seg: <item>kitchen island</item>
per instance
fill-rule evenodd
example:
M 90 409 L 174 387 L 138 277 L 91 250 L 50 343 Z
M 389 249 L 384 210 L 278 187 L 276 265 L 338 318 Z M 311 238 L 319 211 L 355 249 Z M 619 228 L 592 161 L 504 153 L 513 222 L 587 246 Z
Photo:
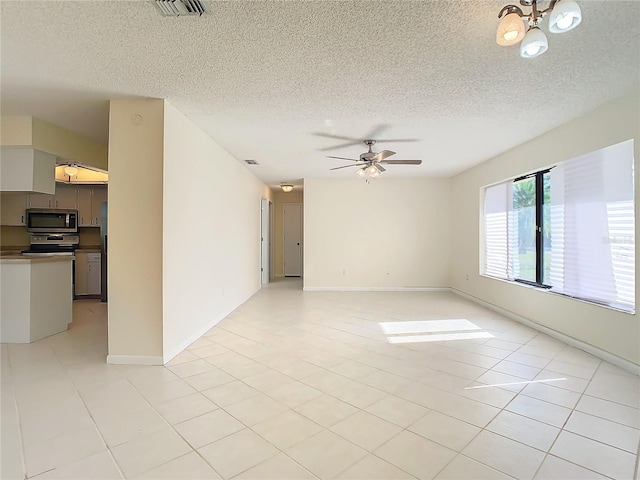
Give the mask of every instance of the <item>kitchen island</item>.
M 30 343 L 66 330 L 72 321 L 72 261 L 76 257 L 70 256 L 28 257 L 18 254 L 0 254 L 0 343 Z

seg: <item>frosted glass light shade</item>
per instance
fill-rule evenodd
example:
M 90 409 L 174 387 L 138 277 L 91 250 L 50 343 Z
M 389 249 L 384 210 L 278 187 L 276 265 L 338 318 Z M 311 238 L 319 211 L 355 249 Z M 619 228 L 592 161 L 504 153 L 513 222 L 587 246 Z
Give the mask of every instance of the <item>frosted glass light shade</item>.
M 367 173 L 365 168 L 357 169 L 355 173 L 358 178 L 363 178 L 365 177 Z
M 71 166 L 66 166 L 64 169 L 64 173 L 69 176 L 73 176 L 77 175 L 78 171 L 79 171 L 77 167 Z
M 287 184 L 282 184 L 281 187 L 282 191 L 286 193 L 288 193 L 292 191 L 293 189 L 293 185 Z
M 574 28 L 580 24 L 582 19 L 582 14 L 579 6 L 574 0 L 561 0 L 556 3 L 549 17 L 549 31 L 553 33 L 560 33 L 568 31 Z
M 379 176 L 380 175 L 380 171 L 373 165 L 372 165 L 366 169 L 367 172 L 370 177 L 375 178 Z
M 548 48 L 548 41 L 545 34 L 537 27 L 531 27 L 522 41 L 520 48 L 520 55 L 524 58 L 534 58 L 544 53 Z
M 525 28 L 524 23 L 520 16 L 516 13 L 510 13 L 504 16 L 503 16 L 498 26 L 496 34 L 496 41 L 498 45 L 505 46 L 511 46 L 521 41 L 525 35 Z

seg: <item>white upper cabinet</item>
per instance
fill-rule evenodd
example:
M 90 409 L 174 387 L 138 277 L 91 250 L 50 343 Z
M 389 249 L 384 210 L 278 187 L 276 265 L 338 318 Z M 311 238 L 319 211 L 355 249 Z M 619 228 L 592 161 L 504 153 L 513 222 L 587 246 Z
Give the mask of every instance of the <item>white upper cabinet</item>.
M 50 194 L 55 194 L 55 156 L 32 148 L 18 148 L 2 147 L 0 153 L 0 169 L 3 173 L 0 177 L 0 192 L 36 192 Z
M 27 207 L 27 194 L 20 192 L 2 192 L 0 195 L 0 220 L 2 225 L 15 226 L 22 226 L 26 225 L 25 210 Z
M 59 183 L 56 187 L 56 193 L 54 201 L 54 207 L 60 209 L 77 209 L 77 187 L 73 186 L 66 186 Z

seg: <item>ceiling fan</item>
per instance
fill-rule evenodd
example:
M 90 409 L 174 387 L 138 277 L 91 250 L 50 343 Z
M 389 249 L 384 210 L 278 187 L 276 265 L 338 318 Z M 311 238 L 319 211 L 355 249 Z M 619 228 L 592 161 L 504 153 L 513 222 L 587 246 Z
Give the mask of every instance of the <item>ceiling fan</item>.
M 338 135 L 330 134 L 322 132 L 316 132 L 314 135 L 326 138 L 341 140 L 345 143 L 343 143 L 319 149 L 322 151 L 333 150 L 345 147 L 359 144 L 363 141 L 362 137 L 356 138 Z M 391 126 L 384 124 L 376 125 L 371 131 L 368 132 L 364 138 L 376 138 Z M 415 142 L 419 139 L 411 138 L 400 138 L 390 139 L 384 138 L 377 141 L 381 143 L 396 142 Z
M 351 161 L 356 163 L 332 168 L 329 170 L 335 170 L 352 167 L 360 167 L 356 171 L 356 176 L 363 178 L 367 176 L 374 178 L 378 177 L 383 172 L 387 170 L 382 165 L 420 165 L 423 160 L 388 160 L 387 158 L 397 153 L 389 150 L 383 150 L 379 152 L 373 152 L 372 148 L 376 141 L 372 139 L 366 139 L 363 143 L 368 146 L 368 151 L 361 154 L 358 159 L 334 156 L 328 156 L 327 158 L 346 160 Z

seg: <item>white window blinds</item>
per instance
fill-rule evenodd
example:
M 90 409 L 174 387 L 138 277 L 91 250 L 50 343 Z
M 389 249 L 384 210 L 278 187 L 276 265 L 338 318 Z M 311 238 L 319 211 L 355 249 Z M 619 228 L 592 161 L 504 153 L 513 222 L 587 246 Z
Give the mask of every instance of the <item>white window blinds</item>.
M 542 215 L 545 231 L 550 231 L 549 238 L 544 240 L 544 247 L 535 255 L 543 255 L 544 261 L 550 263 L 542 281 L 555 292 L 631 311 L 635 309 L 635 234 L 633 160 L 633 139 L 559 164 L 550 170 L 550 198 L 545 199 L 545 207 L 550 203 L 549 214 Z M 518 217 L 513 210 L 513 180 L 485 188 L 484 215 L 484 274 L 505 279 L 518 278 L 519 263 L 518 248 Z
M 628 141 L 561 163 L 551 171 L 551 256 L 552 260 L 550 282 L 553 291 L 584 299 L 603 303 L 627 310 L 633 310 L 635 302 L 635 240 L 633 166 L 633 141 Z

